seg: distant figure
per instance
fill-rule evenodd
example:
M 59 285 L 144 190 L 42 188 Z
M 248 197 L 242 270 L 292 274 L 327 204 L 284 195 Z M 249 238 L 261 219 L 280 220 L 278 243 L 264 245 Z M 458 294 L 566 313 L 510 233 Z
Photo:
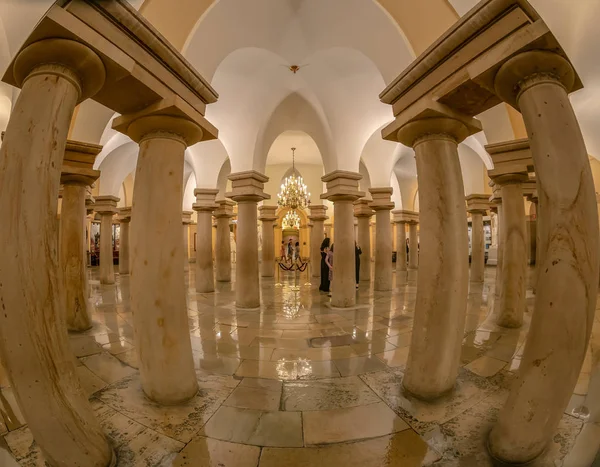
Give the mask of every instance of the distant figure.
M 292 240 L 290 238 L 287 245 L 287 257 L 290 262 L 292 260 L 293 250 Z
M 300 257 L 300 245 L 298 241 L 295 243 L 294 252 L 294 261 L 298 260 Z
M 331 282 L 333 278 L 333 256 L 334 246 L 332 243 L 331 246 L 329 250 L 325 259 L 327 265 L 329 269 L 329 281 Z
M 285 248 L 285 243 L 282 239 L 281 243 L 280 252 L 280 261 L 285 261 L 286 253 L 285 254 L 286 249 Z
M 362 253 L 361 249 L 357 244 L 355 240 L 355 270 L 356 282 L 356 286 L 357 290 L 359 288 L 360 274 L 360 256 Z
M 325 292 L 329 292 L 330 288 L 329 273 L 329 267 L 327 266 L 326 259 L 330 244 L 330 239 L 326 237 L 323 241 L 320 248 L 321 256 L 321 282 L 319 288 L 320 291 Z

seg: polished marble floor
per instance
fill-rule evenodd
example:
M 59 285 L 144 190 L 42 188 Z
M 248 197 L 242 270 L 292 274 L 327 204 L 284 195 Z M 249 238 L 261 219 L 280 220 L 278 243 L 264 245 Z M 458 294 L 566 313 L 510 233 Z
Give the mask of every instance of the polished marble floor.
M 200 391 L 194 399 L 179 407 L 161 407 L 147 400 L 141 392 L 128 292 L 128 276 L 118 277 L 116 286 L 100 286 L 97 269 L 90 270 L 90 299 L 94 307 L 94 328 L 81 335 L 69 335 L 80 379 L 95 412 L 117 449 L 120 466 L 285 467 L 338 466 L 350 467 L 419 466 L 424 465 L 484 467 L 493 465 L 485 450 L 485 438 L 505 398 L 521 359 L 533 302 L 532 293 L 528 290 L 528 311 L 524 328 L 517 330 L 501 329 L 492 323 L 495 268 L 486 268 L 485 284 L 471 285 L 459 380 L 454 393 L 434 403 L 424 403 L 402 393 L 401 384 L 410 342 L 416 292 L 416 275 L 396 277 L 393 293 L 374 293 L 365 282 L 361 284 L 355 309 L 331 309 L 327 295 L 319 294 L 316 278 L 311 286 L 304 275 L 297 280 L 299 290 L 294 290 L 294 277 L 282 277 L 282 288 L 270 279 L 261 281 L 262 309 L 244 312 L 235 308 L 232 284 L 219 284 L 215 294 L 195 294 L 193 263 L 187 276 L 189 326 Z M 534 466 L 588 466 L 593 464 L 600 441 L 600 372 L 598 368 L 600 341 L 600 313 L 594 324 L 594 336 L 577 386 L 550 448 Z M 11 386 L 0 370 L 0 466 L 41 466 L 45 464 L 16 404 Z

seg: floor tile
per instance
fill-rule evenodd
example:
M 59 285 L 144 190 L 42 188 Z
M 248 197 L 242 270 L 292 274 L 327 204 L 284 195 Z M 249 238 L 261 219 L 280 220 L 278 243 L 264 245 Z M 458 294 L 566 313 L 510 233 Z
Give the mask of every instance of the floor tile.
M 199 437 L 192 440 L 179 454 L 174 460 L 172 466 L 175 467 L 257 467 L 261 449 L 258 447 L 227 442 L 204 437 Z
M 80 361 L 97 376 L 107 383 L 111 384 L 130 376 L 136 372 L 136 370 L 124 364 L 113 356 L 107 353 L 103 353 L 95 355 L 81 358 Z
M 72 351 L 75 357 L 83 357 L 92 355 L 97 354 L 102 352 L 102 348 L 96 341 L 93 336 L 83 335 L 77 335 L 69 334 L 69 344 Z
M 403 347 L 381 353 L 376 354 L 377 357 L 389 367 L 402 368 L 406 366 L 409 351 L 409 347 Z
M 26 424 L 25 419 L 19 407 L 12 388 L 4 388 L 0 390 L 0 416 L 4 421 L 8 430 L 10 431 L 15 430 Z
M 281 398 L 281 391 L 271 391 L 261 388 L 254 388 L 242 386 L 238 386 L 224 403 L 225 406 L 266 411 L 275 411 L 279 410 Z
M 358 357 L 346 359 L 335 360 L 334 363 L 342 376 L 349 376 L 362 374 L 370 372 L 385 370 L 386 366 L 381 360 L 374 356 L 368 357 Z
M 243 361 L 236 372 L 236 376 L 256 378 L 261 378 L 287 380 L 321 378 L 325 378 L 339 376 L 340 374 L 333 362 L 328 362 L 310 361 L 303 359 L 291 360 L 281 359 L 275 362 L 270 362 L 247 360 Z
M 466 369 L 480 376 L 485 377 L 490 377 L 495 375 L 507 365 L 507 363 L 501 360 L 486 356 L 482 356 L 465 366 L 465 370 Z
M 91 397 L 94 393 L 103 388 L 107 386 L 107 383 L 97 376 L 85 366 L 81 364 L 81 366 L 76 367 L 76 371 L 83 390 L 87 397 Z

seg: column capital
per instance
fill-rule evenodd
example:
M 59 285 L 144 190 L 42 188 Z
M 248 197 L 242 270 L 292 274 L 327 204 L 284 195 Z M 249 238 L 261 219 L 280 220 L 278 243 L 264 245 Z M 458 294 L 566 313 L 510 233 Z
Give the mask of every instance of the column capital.
M 518 140 L 510 141 L 492 144 L 484 146 L 486 150 L 490 155 L 494 164 L 494 168 L 488 171 L 489 177 L 497 184 L 521 182 L 526 181 L 528 173 L 534 171 L 529 139 L 520 139 Z
M 465 199 L 467 203 L 467 213 L 477 213 L 486 214 L 490 207 L 490 198 L 488 194 L 471 194 L 467 196 L 466 195 Z
M 273 221 L 277 220 L 278 216 L 277 218 L 276 212 L 278 208 L 278 206 L 263 205 L 263 206 L 258 207 L 258 212 L 259 210 L 260 216 L 257 218 L 262 221 Z
M 226 197 L 232 199 L 237 202 L 259 202 L 272 197 L 264 192 L 264 185 L 269 179 L 267 176 L 254 170 L 249 171 L 239 172 L 230 174 L 228 178 L 232 183 L 232 191 L 225 194 Z
M 374 210 L 370 206 L 370 200 L 362 198 L 354 201 L 354 216 L 358 218 L 371 218 L 374 214 Z
M 393 193 L 393 187 L 376 187 L 374 188 L 370 188 L 369 191 L 372 196 L 372 201 L 368 204 L 372 209 L 376 211 L 385 210 L 391 210 L 395 207 L 395 203 L 391 201 L 391 197 Z
M 193 211 L 182 211 L 182 224 L 187 225 L 191 224 L 192 222 L 192 218 Z
M 85 202 L 86 214 L 89 215 L 93 213 L 94 211 L 95 198 L 92 196 L 90 192 L 86 193 Z
M 394 223 L 398 223 L 419 224 L 419 214 L 418 212 L 403 210 L 396 210 L 392 211 Z
M 192 207 L 194 211 L 199 211 L 210 212 L 214 211 L 217 207 L 215 200 L 219 190 L 217 189 L 196 188 L 194 191 L 194 195 L 196 196 L 196 201 Z
M 112 215 L 117 213 L 117 204 L 120 200 L 120 198 L 110 195 L 95 196 L 94 211 L 102 215 Z
M 336 170 L 323 176 L 321 180 L 327 184 L 327 192 L 320 195 L 320 199 L 327 199 L 332 202 L 339 201 L 354 201 L 366 195 L 365 193 L 359 191 L 359 181 L 363 177 L 358 173 L 341 170 Z
M 311 204 L 309 206 L 310 214 L 309 219 L 312 221 L 324 221 L 328 219 L 328 217 L 326 214 L 327 206 L 320 204 Z
M 535 179 L 528 179 L 528 180 L 522 183 L 523 195 L 525 198 L 529 199 L 529 197 L 536 193 L 536 199 L 537 197 L 537 184 Z
M 233 208 L 235 203 L 229 200 L 217 200 L 216 202 L 217 208 L 214 210 L 213 215 L 216 218 L 229 218 L 233 217 Z
M 127 207 L 123 207 L 118 209 L 118 218 L 119 222 L 123 223 L 127 223 L 131 221 L 131 206 Z

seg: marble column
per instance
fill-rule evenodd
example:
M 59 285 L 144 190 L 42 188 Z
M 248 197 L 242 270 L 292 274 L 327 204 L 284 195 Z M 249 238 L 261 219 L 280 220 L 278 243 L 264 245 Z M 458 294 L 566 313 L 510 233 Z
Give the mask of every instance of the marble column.
M 472 231 L 471 244 L 471 263 L 470 282 L 484 282 L 485 257 L 485 244 L 483 224 L 483 216 L 486 215 L 489 203 L 489 195 L 481 194 L 471 194 L 466 197 L 467 205 L 467 211 L 471 216 Z
M 333 278 L 331 286 L 331 306 L 342 308 L 352 307 L 356 304 L 355 271 L 355 256 L 353 202 L 364 196 L 364 192 L 358 191 L 358 183 L 362 176 L 357 173 L 337 170 L 322 177 L 322 181 L 327 183 L 327 192 L 321 195 L 321 199 L 327 199 L 334 203 L 334 230 L 335 236 L 333 258 Z
M 91 267 L 91 224 L 95 215 L 94 208 L 94 204 L 95 200 L 91 194 L 91 187 L 87 191 L 85 201 L 86 217 L 84 221 L 85 225 L 85 244 L 84 248 L 86 260 L 86 267 Z
M 406 223 L 402 220 L 398 220 L 396 223 L 396 272 L 399 273 L 405 273 L 407 269 L 406 234 Z M 395 214 L 394 210 L 392 213 Z
M 131 218 L 131 207 L 119 208 L 120 235 L 119 256 L 119 275 L 130 275 L 130 237 L 129 230 Z
M 502 66 L 496 77 L 496 91 L 502 98 L 520 109 L 528 133 L 537 181 L 540 210 L 542 243 L 544 247 L 533 316 L 519 371 L 505 406 L 500 412 L 498 422 L 491 431 L 488 444 L 492 454 L 506 462 L 519 463 L 529 462 L 541 454 L 552 439 L 575 386 L 586 353 L 594 319 L 598 286 L 598 218 L 593 179 L 584 140 L 568 96 L 577 79 L 571 64 L 560 55 L 545 51 L 529 51 L 513 57 Z
M 115 278 L 113 260 L 113 217 L 117 212 L 117 204 L 121 199 L 111 195 L 104 195 L 95 197 L 95 210 L 101 217 L 100 226 L 100 284 L 110 285 L 115 283 Z
M 462 176 L 458 154 L 458 144 L 476 129 L 474 122 L 469 120 L 465 122 L 446 117 L 410 121 L 397 132 L 399 141 L 414 148 L 418 174 L 421 233 L 420 242 L 424 248 L 420 251 L 420 259 L 414 323 L 410 349 L 402 385 L 410 392 L 421 399 L 434 399 L 453 389 L 458 373 L 466 312 L 468 287 L 468 246 L 467 219 Z M 411 229 L 410 256 L 414 255 L 417 249 Z
M 9 66 L 7 74 L 14 78 L 21 91 L 13 107 L 0 153 L 0 183 L 3 195 L 0 199 L 0 214 L 3 223 L 0 229 L 0 301 L 2 305 L 0 316 L 0 359 L 10 381 L 18 404 L 30 430 L 47 463 L 53 466 L 106 466 L 116 464 L 116 459 L 80 385 L 67 336 L 65 314 L 62 309 L 57 236 L 57 203 L 62 163 L 65 152 L 68 131 L 76 105 L 101 89 L 105 75 L 104 65 L 97 55 L 81 43 L 63 39 L 44 39 L 26 46 Z
M 197 230 L 196 253 L 196 293 L 210 293 L 215 291 L 212 250 L 212 213 L 217 207 L 215 199 L 219 191 L 218 189 L 210 189 L 198 188 L 193 191 L 197 199 L 192 208 L 197 212 Z
M 310 244 L 310 252 L 312 276 L 315 277 L 320 277 L 321 272 L 320 268 L 321 262 L 321 258 L 320 247 L 324 239 L 324 221 L 328 219 L 326 215 L 327 207 L 319 204 L 312 204 L 309 206 L 310 212 L 309 220 L 314 224 L 311 231 Z
M 360 269 L 359 273 L 361 282 L 370 282 L 371 278 L 371 249 L 370 226 L 370 222 L 374 212 L 369 205 L 370 200 L 364 199 L 360 199 L 354 202 L 354 215 L 357 219 L 358 225 L 357 242 L 360 247 L 362 252 L 361 257 Z
M 258 208 L 260 213 L 259 219 L 262 223 L 262 251 L 261 274 L 262 277 L 274 277 L 275 269 L 275 257 L 274 234 L 274 224 L 277 219 L 276 210 L 277 212 L 277 206 L 268 206 L 264 205 Z
M 536 293 L 537 287 L 537 282 L 542 261 L 541 256 L 541 251 L 543 247 L 541 243 L 540 233 L 541 225 L 539 215 L 539 201 L 537 189 L 527 196 L 527 198 L 534 206 L 535 211 L 536 215 L 535 222 L 535 247 L 534 266 L 534 270 L 532 284 L 532 288 L 534 293 Z
M 258 258 L 257 206 L 258 202 L 271 198 L 263 190 L 268 177 L 256 171 L 248 171 L 231 174 L 229 178 L 232 183 L 232 192 L 226 193 L 227 197 L 233 199 L 238 205 L 236 260 L 236 282 L 235 286 L 236 300 L 236 307 L 241 308 L 254 309 L 260 307 L 260 292 Z
M 392 290 L 392 231 L 390 220 L 390 211 L 394 208 L 394 204 L 391 200 L 391 196 L 394 190 L 391 187 L 369 188 L 373 199 L 370 203 L 370 207 L 376 212 L 376 241 L 377 241 L 375 257 L 374 291 L 388 291 Z
M 418 269 L 419 263 L 419 246 L 418 225 L 418 221 L 412 220 L 409 224 L 409 245 L 408 268 L 414 270 Z
M 236 204 L 228 200 L 217 200 L 217 208 L 213 214 L 216 220 L 215 264 L 217 282 L 231 282 L 231 253 L 230 230 L 230 221 L 233 216 L 233 206 Z
M 184 267 L 184 271 L 189 271 L 189 265 L 190 261 L 189 254 L 189 242 L 190 230 L 189 226 L 192 222 L 192 218 L 193 211 L 182 211 L 182 225 L 183 235 Z
M 82 332 L 92 327 L 88 301 L 88 287 L 86 269 L 87 262 L 85 242 L 85 206 L 87 190 L 100 175 L 99 171 L 93 169 L 94 160 L 103 147 L 68 140 L 61 172 L 62 193 L 60 241 L 60 262 L 64 284 L 65 306 L 67 327 L 69 331 Z
M 198 392 L 198 383 L 194 367 L 188 323 L 184 271 L 184 246 L 182 240 L 182 213 L 184 156 L 186 148 L 202 139 L 203 129 L 193 119 L 160 114 L 149 109 L 139 114 L 121 116 L 114 120 L 113 127 L 139 143 L 139 148 L 134 185 L 130 236 L 131 248 L 131 265 L 130 292 L 135 332 L 135 346 L 138 354 L 141 385 L 148 398 L 160 404 L 169 405 L 179 404 L 193 397 Z
M 519 163 L 517 169 L 514 161 L 501 162 L 508 157 L 518 157 L 512 153 L 526 151 L 523 161 L 529 160 L 528 148 L 522 147 L 521 142 L 507 142 L 485 146 L 495 163 L 495 168 L 487 173 L 500 190 L 502 199 L 502 215 L 500 219 L 503 247 L 499 286 L 499 304 L 495 306 L 496 322 L 500 327 L 517 328 L 522 325 L 526 304 L 527 252 L 525 214 L 523 195 L 523 183 L 527 182 L 527 162 Z

